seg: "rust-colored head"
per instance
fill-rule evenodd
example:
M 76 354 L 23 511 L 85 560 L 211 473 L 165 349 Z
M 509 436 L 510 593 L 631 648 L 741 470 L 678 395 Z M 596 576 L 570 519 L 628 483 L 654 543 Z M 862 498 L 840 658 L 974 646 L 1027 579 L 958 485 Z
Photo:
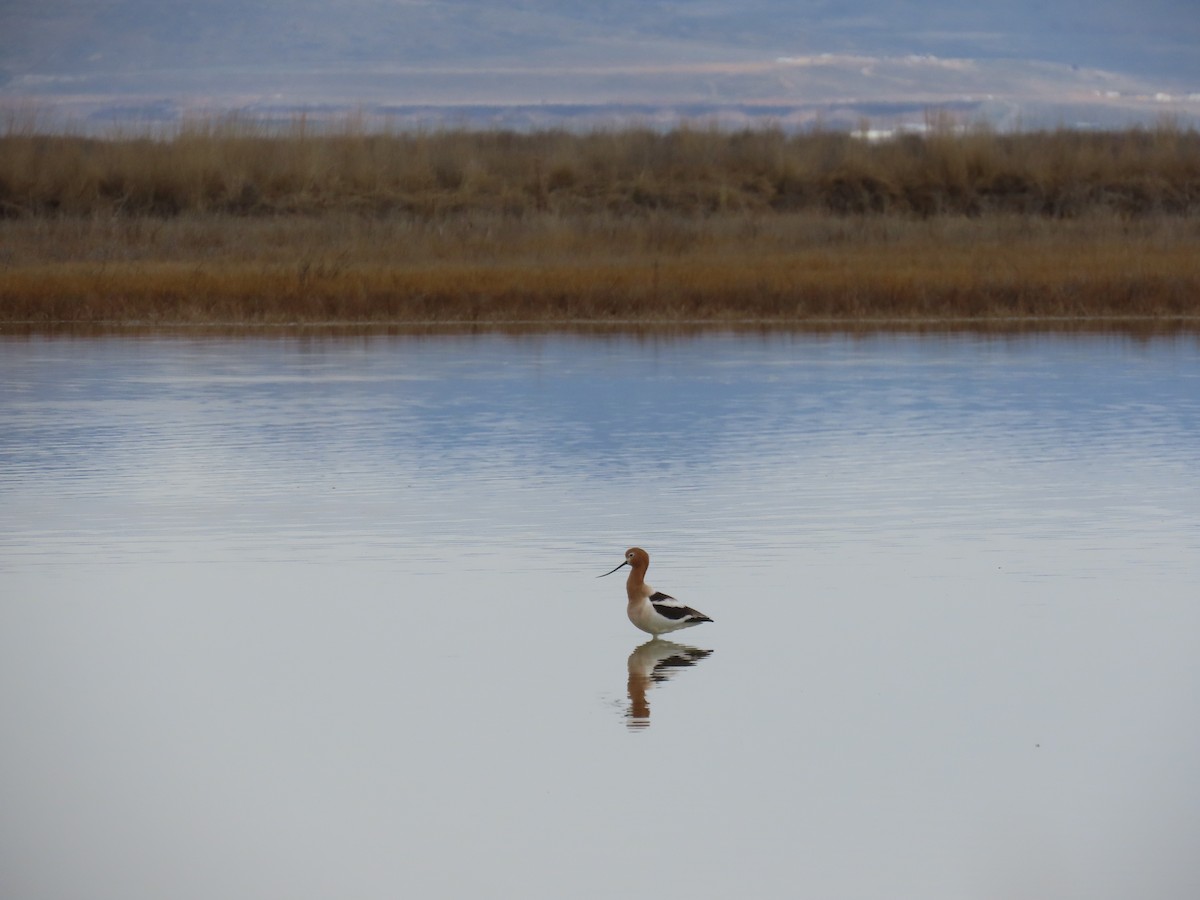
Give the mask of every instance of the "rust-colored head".
M 627 550 L 625 554 L 625 560 L 612 570 L 599 577 L 603 577 L 607 575 L 612 574 L 624 566 L 629 565 L 635 573 L 640 573 L 644 574 L 649 564 L 649 554 L 644 550 L 638 547 L 632 547 Z

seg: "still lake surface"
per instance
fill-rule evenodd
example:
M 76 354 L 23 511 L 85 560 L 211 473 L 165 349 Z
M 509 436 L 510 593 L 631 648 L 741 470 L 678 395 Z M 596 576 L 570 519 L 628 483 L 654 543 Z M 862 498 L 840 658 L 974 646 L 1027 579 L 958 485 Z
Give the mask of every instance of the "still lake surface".
M 465 897 L 1192 898 L 1200 894 L 1200 347 L 1195 338 L 738 335 L 685 336 L 0 337 L 0 896 L 33 900 Z M 625 619 L 622 574 L 599 580 L 636 543 L 652 553 L 648 580 L 716 620 L 652 644 Z

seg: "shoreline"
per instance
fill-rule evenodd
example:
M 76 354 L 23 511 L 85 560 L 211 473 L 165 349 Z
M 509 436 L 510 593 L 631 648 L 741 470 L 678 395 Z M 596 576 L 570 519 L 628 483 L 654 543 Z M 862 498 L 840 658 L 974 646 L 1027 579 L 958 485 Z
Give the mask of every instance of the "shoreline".
M 1115 316 L 972 318 L 914 318 L 777 320 L 762 319 L 554 320 L 550 319 L 484 322 L 407 321 L 201 322 L 179 323 L 128 321 L 65 322 L 31 321 L 0 322 L 0 338 L 22 337 L 67 338 L 118 336 L 235 336 L 350 337 L 499 335 L 522 336 L 565 334 L 584 336 L 685 336 L 720 333 L 758 333 L 764 335 L 819 335 L 934 334 L 1008 337 L 1045 334 L 1112 335 L 1137 338 L 1200 337 L 1200 315 L 1163 317 Z

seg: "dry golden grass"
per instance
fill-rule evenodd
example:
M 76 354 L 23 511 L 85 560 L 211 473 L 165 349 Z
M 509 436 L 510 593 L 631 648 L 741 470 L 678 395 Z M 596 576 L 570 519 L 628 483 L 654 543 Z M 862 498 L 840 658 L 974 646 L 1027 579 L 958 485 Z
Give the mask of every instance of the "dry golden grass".
M 173 136 L 88 139 L 13 131 L 0 138 L 0 321 L 11 323 L 562 322 L 963 320 L 996 322 L 1016 318 L 1169 318 L 1195 328 L 1200 306 L 1200 134 L 1175 130 L 1007 135 L 943 131 L 874 145 L 832 134 L 791 137 L 772 130 L 732 134 L 684 129 L 672 132 L 365 134 L 351 128 L 314 134 L 301 122 L 277 134 L 250 122 L 193 123 Z
M 714 217 L 711 222 L 529 218 L 517 223 L 472 219 L 443 224 L 346 219 L 200 217 L 151 222 L 66 219 L 0 223 L 6 259 L 0 266 L 0 320 L 82 322 L 495 321 L 789 320 L 835 318 L 980 318 L 1084 316 L 1195 317 L 1200 310 L 1200 222 L 1159 219 L 1130 223 L 1115 219 L 1046 222 L 1022 217 L 912 220 L 772 215 Z

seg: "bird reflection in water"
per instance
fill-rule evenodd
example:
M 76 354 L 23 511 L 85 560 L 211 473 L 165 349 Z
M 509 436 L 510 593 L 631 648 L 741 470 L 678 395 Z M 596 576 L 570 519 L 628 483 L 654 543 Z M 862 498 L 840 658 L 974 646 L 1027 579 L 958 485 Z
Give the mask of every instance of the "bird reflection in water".
M 650 708 L 646 692 L 653 686 L 669 680 L 681 669 L 693 666 L 714 652 L 665 640 L 654 638 L 637 647 L 628 657 L 628 694 L 630 706 L 626 716 L 629 729 L 639 729 L 648 727 L 650 723 Z

